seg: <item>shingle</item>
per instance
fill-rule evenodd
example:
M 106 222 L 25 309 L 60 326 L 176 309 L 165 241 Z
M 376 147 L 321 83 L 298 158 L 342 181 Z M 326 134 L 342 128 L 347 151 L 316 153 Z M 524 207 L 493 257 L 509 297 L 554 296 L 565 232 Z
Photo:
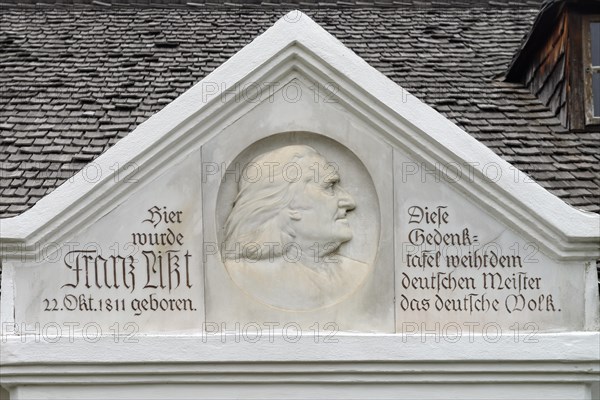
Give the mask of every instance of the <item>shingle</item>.
M 47 193 L 194 84 L 270 26 L 288 10 L 276 4 L 269 8 L 237 8 L 233 14 L 228 7 L 184 7 L 185 0 L 152 0 L 173 8 L 167 11 L 156 8 L 89 8 L 5 9 L 0 20 L 0 84 L 4 88 L 0 101 L 0 137 L 5 145 L 2 161 L 7 163 L 0 171 L 3 181 L 0 196 L 10 196 L 19 207 L 0 208 L 0 217 L 12 216 L 33 205 L 42 194 L 41 186 Z M 546 107 L 524 87 L 498 79 L 504 72 L 537 14 L 540 2 L 515 10 L 516 5 L 504 0 L 494 7 L 486 0 L 468 0 L 437 8 L 426 0 L 416 7 L 414 0 L 406 0 L 407 5 L 372 6 L 330 0 L 335 6 L 308 4 L 299 8 L 374 67 L 452 120 L 502 157 L 535 178 L 539 183 L 572 204 L 582 208 L 600 211 L 598 196 L 599 189 L 598 170 L 600 133 L 568 133 Z M 32 193 L 17 190 L 31 185 L 38 191 Z M 84 5 L 87 0 L 74 0 L 70 4 Z

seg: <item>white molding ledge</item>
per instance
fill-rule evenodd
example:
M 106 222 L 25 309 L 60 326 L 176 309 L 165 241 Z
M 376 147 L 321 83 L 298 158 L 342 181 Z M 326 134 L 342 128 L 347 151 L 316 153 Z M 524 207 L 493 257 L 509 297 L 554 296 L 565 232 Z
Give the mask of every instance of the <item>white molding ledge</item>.
M 454 343 L 433 336 L 371 335 L 338 334 L 333 338 L 338 343 L 324 343 L 325 338 L 307 335 L 295 343 L 285 341 L 278 331 L 258 342 L 236 341 L 235 336 L 140 336 L 137 343 L 124 343 L 123 338 L 105 337 L 94 343 L 86 342 L 79 338 L 70 343 L 67 338 L 58 343 L 23 343 L 20 337 L 7 337 L 1 347 L 2 361 L 0 377 L 3 386 L 17 399 L 58 399 L 137 398 L 156 399 L 169 398 L 202 399 L 296 399 L 319 398 L 342 399 L 504 399 L 528 398 L 561 399 L 593 399 L 599 394 L 600 368 L 599 332 L 582 333 L 541 334 L 528 339 L 536 342 L 523 343 L 523 336 L 517 340 L 511 335 L 486 339 L 481 335 L 466 336 Z
M 289 342 L 276 330 L 272 335 L 253 344 L 236 336 L 137 336 L 127 342 L 121 337 L 106 336 L 94 343 L 78 338 L 63 338 L 59 343 L 48 343 L 12 336 L 3 338 L 1 376 L 3 386 L 10 388 L 15 386 L 56 384 L 65 385 L 90 385 L 180 383 L 331 383 L 354 382 L 420 383 L 429 382 L 441 383 L 540 382 L 567 383 L 592 383 L 600 380 L 600 332 L 581 332 L 553 334 L 540 334 L 527 338 L 508 335 L 487 338 L 479 334 L 466 335 L 452 344 L 447 338 L 430 336 L 374 335 L 339 334 L 330 339 L 338 343 L 325 343 L 326 338 L 307 335 L 295 343 Z

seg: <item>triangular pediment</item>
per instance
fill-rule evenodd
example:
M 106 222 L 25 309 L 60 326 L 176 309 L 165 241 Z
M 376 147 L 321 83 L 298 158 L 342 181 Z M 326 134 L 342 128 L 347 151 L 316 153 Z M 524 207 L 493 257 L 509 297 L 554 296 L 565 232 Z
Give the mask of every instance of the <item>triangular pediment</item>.
M 33 298 L 18 287 L 41 278 L 47 288 L 49 276 L 59 277 L 47 290 L 65 290 L 85 286 L 99 296 L 128 289 L 123 305 L 150 330 L 199 330 L 203 321 L 214 322 L 218 315 L 230 322 L 255 318 L 310 326 L 310 322 L 334 320 L 344 330 L 397 332 L 400 313 L 417 318 L 425 306 L 412 282 L 420 277 L 406 272 L 454 268 L 466 291 L 472 285 L 491 285 L 470 276 L 481 268 L 529 270 L 531 291 L 543 291 L 566 281 L 569 288 L 583 290 L 590 277 L 589 261 L 598 256 L 600 216 L 574 209 L 538 185 L 449 120 L 384 76 L 302 13 L 292 12 L 73 177 L 21 215 L 2 221 L 3 256 L 13 277 L 6 304 L 16 308 L 15 318 L 30 321 L 40 317 L 38 300 L 50 298 L 46 292 Z M 285 266 L 276 278 L 257 268 L 227 268 L 229 225 L 241 225 L 242 236 L 265 231 L 243 229 L 246 222 L 231 217 L 242 196 L 243 183 L 254 180 L 247 166 L 257 160 L 275 163 L 287 157 L 327 160 L 335 164 L 343 191 L 334 192 L 345 211 L 335 209 L 336 223 L 350 226 L 337 242 L 341 262 L 328 274 L 340 276 L 323 287 L 319 276 Z M 562 292 L 543 304 L 548 313 L 539 318 L 545 330 L 584 329 L 597 319 L 582 296 L 557 319 L 550 311 L 561 314 L 559 302 L 569 294 Z M 89 283 L 78 269 L 87 259 L 80 258 L 83 247 L 95 255 L 109 251 L 114 240 L 120 261 L 133 256 L 137 265 Z M 163 304 L 172 314 L 157 322 L 150 293 L 162 292 L 182 295 Z M 442 310 L 462 321 L 465 317 L 442 300 Z M 177 265 L 176 272 L 154 273 L 158 265 Z M 196 313 L 202 317 L 182 320 L 176 311 Z M 328 199 L 314 200 L 324 214 Z M 67 319 L 69 313 L 44 305 Z M 303 220 L 294 212 L 289 213 L 292 221 Z M 260 211 L 240 211 L 244 217 Z M 122 253 L 130 243 L 132 253 Z M 525 312 L 519 320 L 532 316 Z

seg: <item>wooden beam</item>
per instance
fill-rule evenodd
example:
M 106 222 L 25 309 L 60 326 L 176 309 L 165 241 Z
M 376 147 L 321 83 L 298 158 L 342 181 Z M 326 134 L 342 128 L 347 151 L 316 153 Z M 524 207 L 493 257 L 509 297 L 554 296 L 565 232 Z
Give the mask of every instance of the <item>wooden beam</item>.
M 567 86 L 567 110 L 568 128 L 571 130 L 580 130 L 585 128 L 585 95 L 584 74 L 583 55 L 582 14 L 577 10 L 570 6 L 567 12 L 567 24 L 568 29 L 567 48 L 567 59 L 566 72 L 568 85 Z

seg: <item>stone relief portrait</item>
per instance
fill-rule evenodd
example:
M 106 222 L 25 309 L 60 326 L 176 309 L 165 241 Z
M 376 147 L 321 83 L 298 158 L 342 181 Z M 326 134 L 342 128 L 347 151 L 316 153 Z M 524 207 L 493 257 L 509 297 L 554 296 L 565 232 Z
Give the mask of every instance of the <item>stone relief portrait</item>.
M 344 187 L 345 180 L 351 180 L 353 176 L 345 176 L 334 160 L 328 160 L 313 147 L 306 145 L 288 145 L 279 147 L 254 157 L 244 167 L 232 207 L 225 221 L 223 231 L 222 259 L 229 276 L 244 292 L 267 305 L 288 310 L 309 310 L 330 306 L 350 295 L 362 284 L 371 269 L 367 260 L 356 260 L 340 253 L 341 246 L 352 246 L 357 228 L 351 225 L 351 215 L 362 206 Z

